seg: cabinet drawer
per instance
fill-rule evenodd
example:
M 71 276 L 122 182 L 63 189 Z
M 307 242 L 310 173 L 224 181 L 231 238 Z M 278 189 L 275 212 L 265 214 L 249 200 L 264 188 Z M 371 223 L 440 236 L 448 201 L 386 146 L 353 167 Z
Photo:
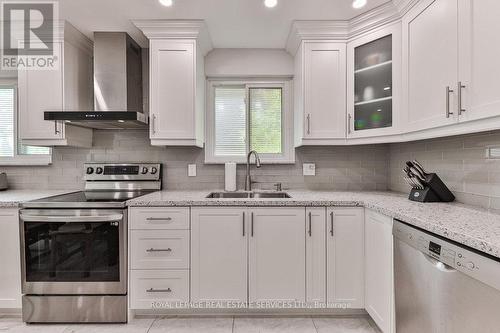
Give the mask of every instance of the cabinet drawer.
M 177 208 L 149 208 L 151 207 L 143 208 L 134 207 L 130 209 L 130 229 L 189 229 L 189 208 L 185 207 Z
M 130 305 L 132 309 L 152 309 L 166 307 L 170 305 L 173 307 L 178 307 L 181 305 L 173 303 L 180 302 L 189 302 L 189 270 L 132 270 L 130 273 Z
M 189 230 L 131 230 L 131 269 L 185 269 L 189 268 Z

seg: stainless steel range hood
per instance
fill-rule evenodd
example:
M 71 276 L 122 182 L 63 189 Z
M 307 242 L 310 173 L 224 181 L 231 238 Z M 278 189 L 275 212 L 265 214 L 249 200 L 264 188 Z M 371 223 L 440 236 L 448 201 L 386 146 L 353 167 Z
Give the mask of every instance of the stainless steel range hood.
M 94 32 L 94 110 L 68 111 L 45 111 L 44 120 L 57 120 L 69 122 L 74 125 L 98 129 L 145 128 L 148 122 L 148 118 L 143 112 L 142 75 L 142 65 L 141 48 L 126 32 Z

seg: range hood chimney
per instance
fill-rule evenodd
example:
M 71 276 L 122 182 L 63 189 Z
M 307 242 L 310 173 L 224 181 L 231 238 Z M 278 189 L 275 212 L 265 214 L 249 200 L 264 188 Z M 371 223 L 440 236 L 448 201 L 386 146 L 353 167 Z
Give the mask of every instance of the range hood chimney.
M 68 122 L 73 125 L 98 129 L 143 128 L 147 126 L 147 116 L 143 113 L 142 76 L 142 66 L 141 47 L 125 32 L 94 32 L 94 110 L 70 111 L 46 111 L 44 115 L 45 120 L 60 120 Z

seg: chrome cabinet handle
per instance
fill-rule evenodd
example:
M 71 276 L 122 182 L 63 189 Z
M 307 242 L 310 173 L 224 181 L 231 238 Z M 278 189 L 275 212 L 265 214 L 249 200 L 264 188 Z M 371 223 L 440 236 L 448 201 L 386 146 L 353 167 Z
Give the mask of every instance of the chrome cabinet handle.
M 149 217 L 145 219 L 148 221 L 171 221 L 172 219 L 171 217 L 157 218 L 153 217 Z
M 55 135 L 60 134 L 60 130 L 58 128 L 58 123 L 56 119 L 54 122 L 54 133 L 57 134 Z
M 458 83 L 457 94 L 458 92 L 458 115 L 460 115 L 467 110 L 463 108 L 462 107 L 462 89 L 466 87 L 460 80 Z
M 447 86 L 446 89 L 446 118 L 449 118 L 453 113 L 454 112 L 450 112 L 450 93 L 452 93 L 455 91 L 449 88 L 451 87 Z
M 151 289 L 147 289 L 146 292 L 151 293 L 168 293 L 172 292 L 171 288 L 163 289 L 159 289 L 149 288 Z
M 330 214 L 330 234 L 333 238 L 334 234 L 334 214 L 332 211 Z
M 255 236 L 254 235 L 254 214 L 255 213 L 251 212 L 251 237 Z
M 348 130 L 348 134 L 351 134 L 351 124 L 352 116 L 349 112 L 348 117 L 348 121 L 347 126 Z
M 309 222 L 308 220 L 309 227 L 308 232 L 310 238 L 312 235 L 312 212 L 309 212 L 308 216 Z
M 245 212 L 243 212 L 242 217 L 242 224 L 243 236 L 244 238 L 246 234 L 245 225 Z
M 310 114 L 308 114 L 307 117 L 307 134 L 310 134 Z
M 154 113 L 152 116 L 151 125 L 151 129 L 154 135 L 156 133 L 155 124 L 156 116 Z
M 161 249 L 150 248 L 145 251 L 150 253 L 153 252 L 171 252 L 172 250 L 171 248 Z

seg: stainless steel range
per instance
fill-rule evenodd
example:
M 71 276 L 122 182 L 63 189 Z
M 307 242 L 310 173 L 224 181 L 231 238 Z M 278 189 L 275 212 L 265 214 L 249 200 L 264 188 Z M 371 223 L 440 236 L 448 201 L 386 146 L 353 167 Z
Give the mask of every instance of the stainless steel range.
M 127 322 L 127 212 L 125 204 L 127 200 L 161 189 L 161 164 L 143 163 L 112 164 L 104 163 L 86 163 L 85 168 L 85 190 L 24 203 L 20 212 L 20 226 L 22 266 L 23 320 L 30 323 L 41 322 Z

